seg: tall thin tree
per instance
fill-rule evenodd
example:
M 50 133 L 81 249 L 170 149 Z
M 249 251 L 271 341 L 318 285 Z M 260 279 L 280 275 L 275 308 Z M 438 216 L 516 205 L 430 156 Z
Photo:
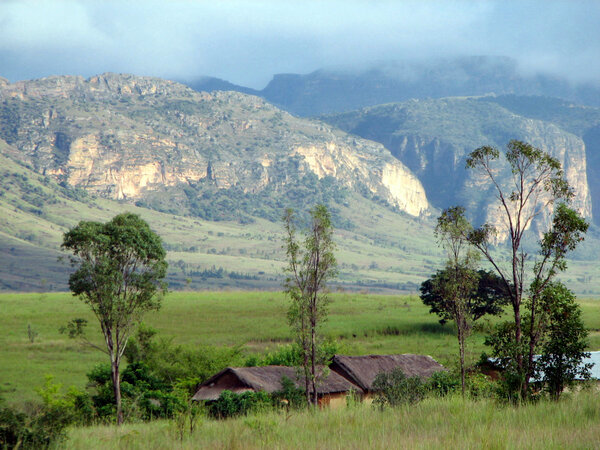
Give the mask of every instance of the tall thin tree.
M 478 259 L 477 255 L 471 247 L 467 238 L 472 229 L 470 224 L 464 215 L 464 207 L 453 207 L 443 211 L 438 219 L 435 234 L 439 243 L 447 253 L 446 269 L 440 272 L 434 283 L 434 292 L 443 298 L 445 311 L 449 313 L 456 325 L 459 350 L 462 395 L 465 396 L 465 342 L 471 332 L 473 319 L 469 306 L 469 301 L 477 289 L 478 285 L 478 275 L 475 265 Z
M 480 147 L 472 152 L 467 159 L 467 167 L 475 170 L 490 181 L 496 194 L 504 224 L 510 255 L 507 262 L 492 250 L 499 230 L 492 224 L 485 224 L 469 234 L 469 242 L 476 247 L 494 268 L 503 281 L 510 297 L 514 319 L 514 343 L 516 364 L 519 380 L 521 398 L 526 398 L 532 373 L 532 363 L 535 340 L 529 340 L 529 358 L 522 351 L 522 306 L 526 281 L 526 263 L 530 259 L 524 248 L 525 233 L 540 214 L 553 214 L 553 224 L 542 240 L 541 259 L 535 263 L 531 294 L 534 300 L 542 292 L 558 271 L 564 270 L 566 266 L 564 258 L 567 252 L 573 249 L 587 228 L 584 222 L 575 211 L 567 207 L 574 195 L 565 177 L 559 161 L 542 150 L 520 141 L 513 140 L 508 143 L 504 158 L 510 170 L 509 182 L 504 182 L 499 175 L 503 168 L 498 150 L 489 146 Z M 533 338 L 535 333 L 533 316 L 528 332 Z M 531 314 L 535 315 L 536 308 L 532 307 Z
M 327 316 L 327 306 L 329 302 L 327 284 L 337 273 L 337 262 L 334 254 L 333 229 L 330 213 L 324 205 L 317 205 L 310 211 L 311 223 L 305 234 L 303 244 L 299 243 L 296 236 L 294 211 L 288 208 L 283 219 L 286 233 L 286 252 L 288 260 L 287 275 L 284 287 L 291 300 L 288 316 L 289 322 L 294 331 L 301 351 L 302 367 L 304 377 L 307 403 L 317 405 L 317 386 L 324 374 L 322 370 L 323 356 L 319 346 L 321 340 L 320 329 Z

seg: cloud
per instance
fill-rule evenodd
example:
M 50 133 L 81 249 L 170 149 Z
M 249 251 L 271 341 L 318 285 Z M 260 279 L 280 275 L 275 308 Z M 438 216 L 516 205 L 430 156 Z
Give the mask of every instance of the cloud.
M 0 2 L 0 75 L 12 80 L 34 78 L 55 74 L 80 74 L 86 76 L 107 71 L 131 73 L 181 79 L 191 79 L 204 75 L 216 76 L 243 85 L 262 88 L 274 73 L 291 72 L 306 73 L 325 66 L 355 67 L 382 60 L 421 59 L 467 55 L 507 55 L 515 58 L 522 69 L 529 72 L 544 71 L 578 81 L 600 80 L 600 67 L 597 56 L 600 52 L 600 5 L 595 1 L 564 2 L 552 1 L 500 1 L 494 2 L 456 1 L 299 1 L 156 1 L 40 1 L 26 0 Z

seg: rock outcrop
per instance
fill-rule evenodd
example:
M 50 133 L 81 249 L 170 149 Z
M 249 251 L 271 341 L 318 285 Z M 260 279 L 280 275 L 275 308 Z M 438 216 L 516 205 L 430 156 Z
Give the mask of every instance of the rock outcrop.
M 492 145 L 502 150 L 511 138 L 524 141 L 544 150 L 559 160 L 567 178 L 575 193 L 574 206 L 584 217 L 592 218 L 592 197 L 587 178 L 587 166 L 586 149 L 583 139 L 551 123 L 519 116 L 494 103 L 486 102 L 473 98 L 453 98 L 451 99 L 411 101 L 404 103 L 384 105 L 338 115 L 324 116 L 324 120 L 344 130 L 382 143 L 420 179 L 425 187 L 428 198 L 435 207 L 442 208 L 457 204 L 465 205 L 469 214 L 477 223 L 488 222 L 500 224 L 503 215 L 499 213 L 495 189 L 489 180 L 465 169 L 466 156 L 473 150 L 484 145 Z M 510 173 L 505 165 L 499 169 L 499 180 L 509 190 Z M 533 225 L 542 225 L 548 221 L 550 210 Z
M 210 185 L 219 189 L 236 189 L 246 193 L 255 193 L 274 186 L 281 189 L 303 174 L 312 173 L 319 178 L 332 177 L 336 184 L 382 198 L 398 209 L 414 216 L 424 213 L 429 207 L 423 187 L 415 175 L 380 144 L 352 137 L 321 122 L 296 118 L 257 97 L 234 92 L 199 93 L 178 83 L 154 78 L 106 74 L 86 79 L 66 76 L 0 85 L 0 137 L 20 151 L 12 156 L 33 166 L 35 170 L 68 184 L 107 198 L 136 201 L 169 187 Z

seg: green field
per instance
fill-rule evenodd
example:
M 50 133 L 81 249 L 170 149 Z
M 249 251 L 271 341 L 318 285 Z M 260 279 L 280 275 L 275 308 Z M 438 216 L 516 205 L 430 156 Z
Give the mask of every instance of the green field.
M 103 353 L 81 345 L 58 332 L 59 327 L 71 319 L 81 317 L 89 319 L 89 337 L 101 344 L 99 328 L 87 306 L 67 293 L 45 294 L 0 294 L 0 392 L 9 402 L 18 404 L 38 398 L 35 389 L 43 384 L 45 375 L 52 375 L 66 387 L 72 385 L 81 389 L 85 387 L 86 379 L 85 374 L 96 364 L 107 360 Z M 157 329 L 161 337 L 172 338 L 174 343 L 194 347 L 207 345 L 224 346 L 242 346 L 246 354 L 261 353 L 292 341 L 286 318 L 287 299 L 281 292 L 233 292 L 177 292 L 168 294 L 160 311 L 148 314 L 144 322 Z M 324 333 L 338 343 L 340 350 L 347 354 L 390 353 L 412 353 L 429 354 L 447 367 L 456 365 L 457 344 L 452 325 L 441 326 L 417 296 L 390 296 L 337 292 L 332 295 L 329 320 L 324 327 Z M 591 330 L 590 349 L 600 349 L 600 300 L 581 300 L 586 326 Z M 468 341 L 468 361 L 475 362 L 484 349 L 483 341 L 486 327 L 485 322 Z M 29 339 L 28 326 L 38 334 L 33 343 Z

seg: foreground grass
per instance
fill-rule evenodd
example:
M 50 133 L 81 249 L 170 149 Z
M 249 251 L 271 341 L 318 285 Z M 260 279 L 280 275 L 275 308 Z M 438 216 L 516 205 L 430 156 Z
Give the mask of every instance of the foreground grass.
M 491 400 L 464 400 L 459 397 L 430 398 L 417 405 L 391 410 L 380 411 L 368 405 L 360 405 L 348 408 L 286 414 L 273 412 L 224 421 L 204 420 L 192 435 L 186 435 L 181 441 L 174 423 L 165 421 L 142 424 L 128 424 L 120 429 L 114 426 L 100 426 L 72 429 L 65 447 L 73 449 L 101 448 L 105 449 L 218 448 L 401 448 L 488 448 L 493 449 L 516 448 L 597 448 L 600 438 L 600 397 L 598 393 L 584 392 L 568 397 L 557 403 L 542 401 L 536 404 L 517 407 L 499 405 Z

